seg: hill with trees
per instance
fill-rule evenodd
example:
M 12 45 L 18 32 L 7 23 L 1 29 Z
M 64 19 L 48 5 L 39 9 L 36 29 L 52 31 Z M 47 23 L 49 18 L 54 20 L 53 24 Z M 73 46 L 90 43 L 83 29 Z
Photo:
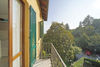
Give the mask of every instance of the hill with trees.
M 75 39 L 75 45 L 79 46 L 80 47 L 84 50 L 86 50 L 86 49 L 96 53 L 100 53 L 100 19 L 95 19 L 92 17 L 88 15 L 82 22 L 81 21 L 79 27 L 75 28 L 77 29 L 72 30 L 72 33 Z
M 63 23 L 53 22 L 50 28 L 44 36 L 43 41 L 43 43 L 53 43 L 53 44 L 57 50 L 58 52 L 61 56 L 65 63 L 70 65 L 72 63 L 76 60 L 76 54 L 79 54 L 87 50 L 91 51 L 93 53 L 100 54 L 100 19 L 95 19 L 89 15 L 84 19 L 84 20 L 79 23 L 79 27 L 78 27 L 75 29 L 70 29 L 68 24 L 66 24 L 64 25 Z M 47 48 L 51 49 L 50 48 L 50 46 L 48 45 L 44 45 L 46 44 L 42 45 L 45 46 L 44 49 Z

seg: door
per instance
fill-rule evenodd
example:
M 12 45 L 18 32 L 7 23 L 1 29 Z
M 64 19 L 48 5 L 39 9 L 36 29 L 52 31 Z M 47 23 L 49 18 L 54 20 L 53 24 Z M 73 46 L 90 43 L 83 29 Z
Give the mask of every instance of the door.
M 30 67 L 32 67 L 36 59 L 36 14 L 32 7 L 30 5 Z
M 8 0 L 9 5 L 8 3 L 9 6 L 8 9 L 9 7 L 8 11 L 9 9 L 8 13 L 9 11 L 8 16 L 8 23 L 9 31 L 9 35 L 8 39 L 9 37 L 9 43 L 8 41 L 9 45 L 9 50 L 8 48 L 9 52 L 9 67 L 22 67 L 22 29 L 23 31 L 22 26 L 22 21 L 23 19 L 22 14 L 23 16 L 22 12 L 23 8 L 22 10 L 22 2 L 19 0 Z

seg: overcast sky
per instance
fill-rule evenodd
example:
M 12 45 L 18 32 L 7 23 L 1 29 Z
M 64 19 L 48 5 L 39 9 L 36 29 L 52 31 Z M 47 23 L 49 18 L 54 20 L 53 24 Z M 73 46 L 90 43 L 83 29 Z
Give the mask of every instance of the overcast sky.
M 61 23 L 62 21 L 64 24 L 68 23 L 70 27 L 70 29 L 73 29 L 79 26 L 79 22 L 82 21 L 83 21 L 84 18 L 88 15 L 89 15 L 95 18 L 100 18 L 100 0 L 49 0 L 49 6 L 48 15 L 48 19 L 45 23 L 44 21 L 44 30 L 45 34 L 46 32 L 49 28 L 53 21 L 56 21 Z

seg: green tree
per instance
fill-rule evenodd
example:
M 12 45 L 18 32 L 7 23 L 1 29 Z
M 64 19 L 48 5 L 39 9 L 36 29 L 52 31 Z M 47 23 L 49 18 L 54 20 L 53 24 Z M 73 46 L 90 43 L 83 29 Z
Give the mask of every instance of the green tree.
M 85 33 L 89 36 L 90 36 L 95 34 L 95 30 L 93 26 L 89 25 L 90 26 L 86 26 L 82 29 L 84 29 L 83 33 Z
M 94 19 L 92 26 L 94 27 L 95 31 L 95 32 L 100 34 L 100 19 Z
M 65 29 L 68 30 L 69 30 L 69 25 L 67 24 L 69 23 L 65 24 Z
M 75 55 L 78 54 L 80 54 L 82 51 L 83 50 L 79 47 L 75 46 L 73 48 Z
M 82 27 L 82 22 L 80 22 L 79 25 L 79 27 Z
M 84 20 L 83 23 L 82 21 L 83 26 L 91 25 L 93 22 L 93 16 L 92 18 L 89 14 Z
M 89 35 L 87 35 L 84 33 L 83 33 L 79 40 L 79 44 L 78 42 L 79 46 L 83 49 L 85 49 L 89 46 L 90 40 L 91 39 L 87 36 Z
M 62 24 L 55 22 L 54 21 L 50 28 L 47 32 L 44 37 L 43 42 L 45 43 L 49 42 L 47 43 L 53 43 L 53 44 L 56 48 L 59 53 L 64 61 L 65 61 L 66 65 L 68 62 L 70 65 L 71 61 L 72 63 L 75 57 L 75 54 L 73 46 L 74 48 L 73 43 L 74 45 L 74 38 L 70 31 L 65 29 L 66 28 L 62 27 Z

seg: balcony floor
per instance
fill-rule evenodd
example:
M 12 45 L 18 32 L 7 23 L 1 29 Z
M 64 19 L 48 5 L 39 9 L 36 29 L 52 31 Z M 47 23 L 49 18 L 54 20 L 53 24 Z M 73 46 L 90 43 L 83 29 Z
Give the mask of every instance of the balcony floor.
M 49 59 L 41 59 L 37 61 L 36 61 L 34 65 L 32 66 L 35 67 L 51 67 L 51 60 Z

